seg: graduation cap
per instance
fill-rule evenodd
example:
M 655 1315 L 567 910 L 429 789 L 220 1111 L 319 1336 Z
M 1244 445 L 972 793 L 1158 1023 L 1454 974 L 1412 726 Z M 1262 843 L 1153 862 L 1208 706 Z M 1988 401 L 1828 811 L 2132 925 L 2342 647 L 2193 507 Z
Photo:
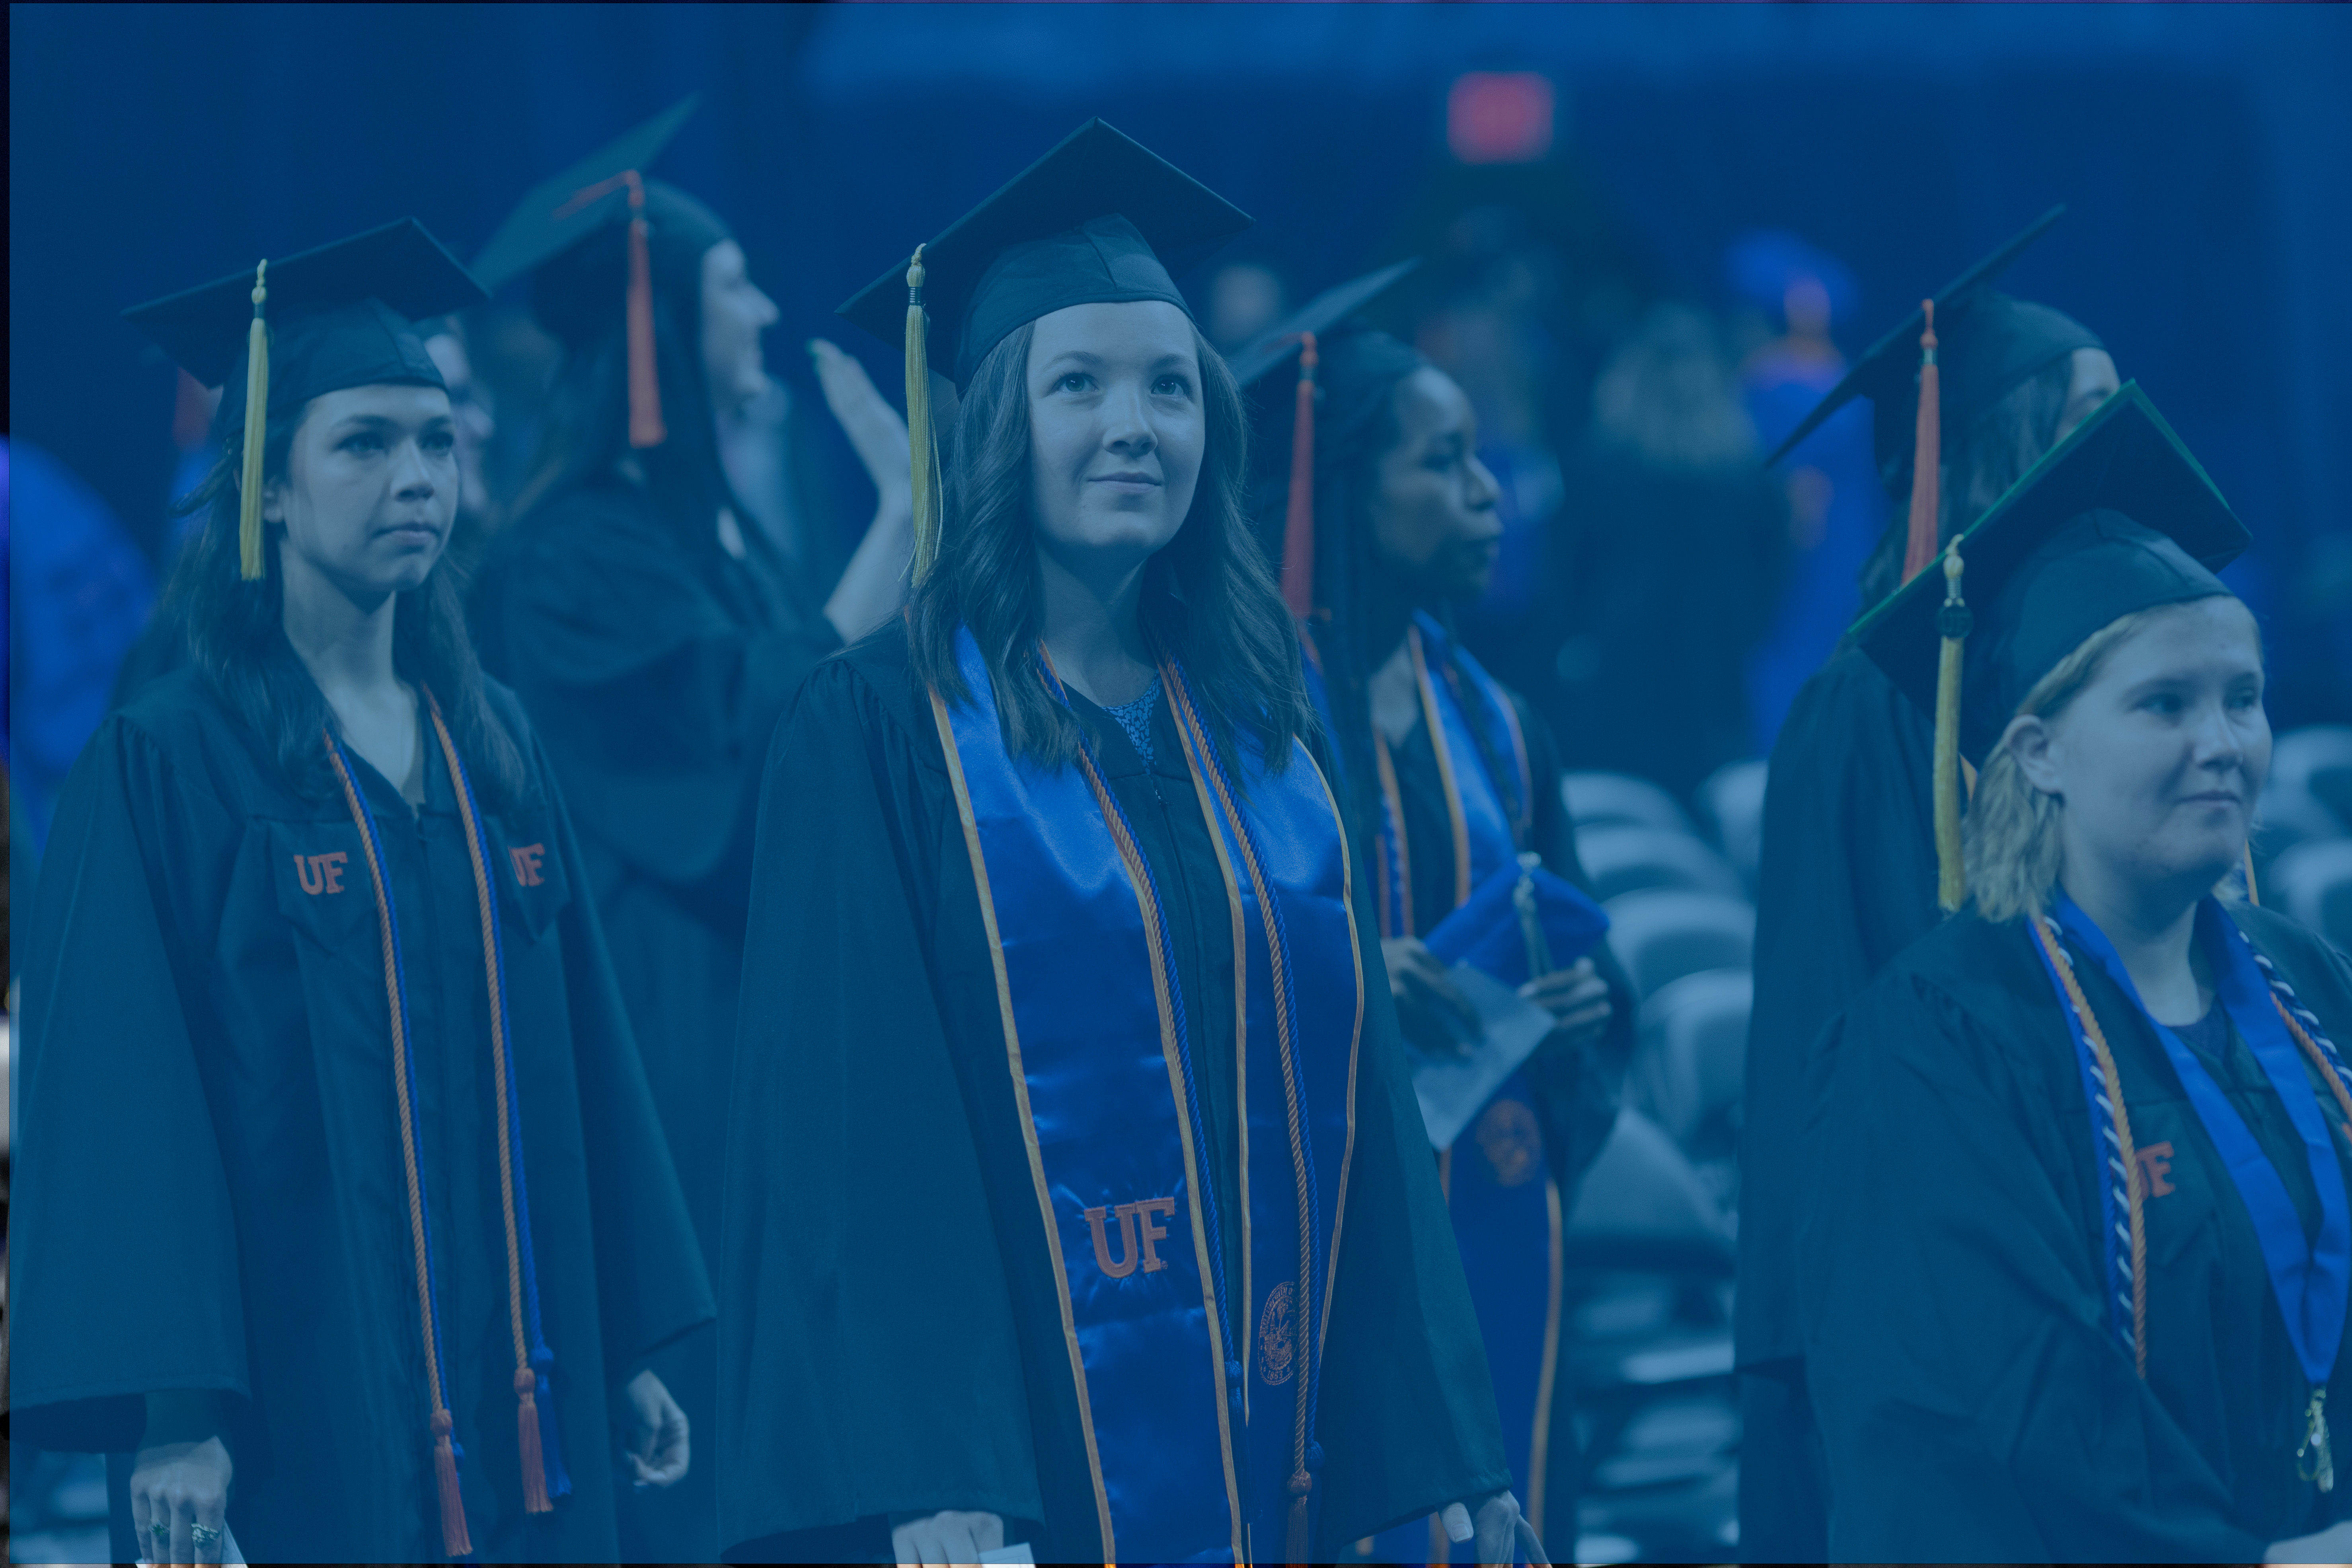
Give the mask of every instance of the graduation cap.
M 2213 574 L 2245 550 L 2251 537 L 2212 482 L 2136 383 L 2127 384 L 2041 460 L 1942 553 L 1942 571 L 1923 571 L 1860 620 L 1850 635 L 1906 695 L 1936 718 L 1936 826 L 1944 908 L 1956 909 L 1966 892 L 1959 860 L 1958 763 L 1983 764 L 2031 689 L 2094 634 L 2126 614 L 2230 593 Z
M 882 340 L 905 345 L 908 418 L 915 457 L 916 577 L 927 573 L 939 543 L 939 479 L 929 412 L 929 367 L 933 361 L 952 367 L 952 381 L 963 387 L 989 352 L 1021 327 L 1057 310 L 1086 303 L 1164 301 L 1192 313 L 1172 280 L 1252 224 L 1249 216 L 1099 119 L 1089 121 L 932 240 L 916 247 L 911 266 L 893 267 L 837 309 L 840 315 Z
M 1305 618 L 1313 612 L 1313 491 L 1315 378 L 1319 361 L 1318 340 L 1357 314 L 1422 264 L 1419 258 L 1411 258 L 1332 287 L 1263 333 L 1234 356 L 1228 363 L 1241 386 L 1249 387 L 1296 358 L 1299 364 L 1281 572 L 1282 596 L 1294 617 Z
M 573 345 L 593 342 L 622 320 L 627 331 L 631 446 L 658 447 L 666 438 L 656 366 L 652 299 L 654 285 L 690 297 L 698 286 L 701 256 L 733 234 L 703 203 L 644 174 L 698 105 L 699 94 L 691 95 L 535 186 L 520 201 L 477 256 L 473 271 L 493 291 L 526 273 L 533 276 L 532 313 L 554 335 Z
M 124 318 L 203 385 L 224 387 L 221 421 L 243 423 L 239 567 L 246 581 L 264 576 L 260 512 L 261 470 L 268 417 L 331 391 L 386 383 L 445 385 L 412 322 L 481 303 L 488 295 L 438 241 L 412 217 L 271 263 L 125 310 Z
M 2104 348 L 2097 336 L 2059 310 L 1994 291 L 1991 283 L 2064 214 L 2064 205 L 2054 205 L 2012 238 L 1970 268 L 1874 344 L 1769 457 L 1767 466 L 1778 463 L 1852 399 L 1867 396 L 1874 405 L 1874 449 L 1881 475 L 1898 474 L 1906 439 L 1913 444 L 1912 495 L 1904 575 L 1906 581 L 1933 557 L 1937 541 L 1943 404 L 1951 404 L 1953 428 L 1966 428 L 2032 374 L 2077 348 Z

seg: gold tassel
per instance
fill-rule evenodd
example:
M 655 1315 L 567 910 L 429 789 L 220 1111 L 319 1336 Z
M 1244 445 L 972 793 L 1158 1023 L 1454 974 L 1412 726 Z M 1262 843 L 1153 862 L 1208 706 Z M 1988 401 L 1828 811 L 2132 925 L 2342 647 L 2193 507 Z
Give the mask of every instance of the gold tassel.
M 1920 340 L 1921 351 L 1915 436 L 1915 468 L 1902 580 L 1906 583 L 1934 560 L 1940 526 L 1940 407 L 1937 355 L 1938 342 L 1934 330 L 1934 300 L 1922 300 L 1925 325 Z
M 2243 871 L 2249 903 L 2260 908 L 2261 902 L 2250 840 L 2243 852 Z
M 248 375 L 243 436 L 239 525 L 240 576 L 245 581 L 258 581 L 266 575 L 263 550 L 262 494 L 268 393 L 268 331 L 265 318 L 267 258 L 258 263 L 251 299 L 254 307 L 248 339 Z
M 1963 646 L 1970 629 L 1971 616 L 1962 595 L 1963 562 L 1957 538 L 1946 553 L 1944 567 L 1948 595 L 1937 617 L 1941 638 L 1938 670 L 1933 765 L 1934 830 L 1938 861 L 1938 904 L 1946 914 L 1956 912 L 1967 898 L 1967 886 L 1962 845 L 1958 742 Z
M 922 260 L 924 247 L 919 245 L 908 270 L 908 302 L 905 332 L 906 397 L 910 444 L 910 477 L 913 504 L 913 533 L 912 580 L 919 584 L 928 574 L 938 556 L 940 536 L 941 479 L 930 413 L 927 342 L 927 317 L 923 297 L 926 272 Z

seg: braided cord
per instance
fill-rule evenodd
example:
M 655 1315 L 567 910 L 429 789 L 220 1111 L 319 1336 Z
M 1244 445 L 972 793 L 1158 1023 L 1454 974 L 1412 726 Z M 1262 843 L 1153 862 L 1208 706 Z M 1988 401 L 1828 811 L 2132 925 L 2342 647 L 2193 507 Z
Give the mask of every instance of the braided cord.
M 381 931 L 395 1093 L 427 1384 L 428 1415 L 445 1548 L 452 1557 L 468 1557 L 472 1551 L 457 1480 L 454 1418 L 447 1406 L 443 1376 L 446 1359 L 437 1309 L 437 1293 L 415 1109 L 415 1068 L 408 1033 L 404 974 L 395 912 L 378 831 L 344 752 L 331 731 L 321 728 L 330 759 L 360 835 Z
M 2106 1248 L 2112 1278 L 2118 1267 L 2130 1279 L 2127 1304 L 2117 1291 L 2117 1307 L 2127 1306 L 2131 1323 L 2126 1334 L 2138 1377 L 2147 1379 L 2147 1307 L 2146 1246 L 2143 1184 L 2137 1168 L 2137 1153 L 2117 1068 L 2102 1028 L 2081 987 L 2068 955 L 2055 938 L 2054 924 L 2042 918 L 2031 922 L 2043 958 L 2077 1024 L 2076 1038 L 2092 1055 L 2102 1092 L 2094 1095 L 2095 1108 L 2107 1118 L 2102 1131 L 2112 1150 L 2106 1163 L 2124 1189 L 2119 1205 L 2128 1213 L 2128 1231 L 2116 1222 L 2118 1196 L 2108 1184 L 2102 1187 L 2103 1220 L 2127 1253 L 2127 1258 L 2116 1259 L 2115 1247 Z
M 1260 908 L 1266 936 L 1298 1210 L 1297 1224 L 1300 1243 L 1298 1336 L 1307 1352 L 1307 1367 L 1299 1380 L 1293 1491 L 1311 1484 L 1310 1450 L 1319 1389 L 1320 1350 L 1315 1271 L 1318 1201 L 1310 1140 L 1304 1115 L 1302 1071 L 1297 1054 L 1286 931 L 1281 909 L 1265 875 L 1253 828 L 1238 806 L 1223 764 L 1206 737 L 1186 676 L 1174 661 L 1162 659 L 1162 678 L 1175 697 L 1173 706 L 1190 752 L 1202 762 L 1223 813 L 1234 829 Z

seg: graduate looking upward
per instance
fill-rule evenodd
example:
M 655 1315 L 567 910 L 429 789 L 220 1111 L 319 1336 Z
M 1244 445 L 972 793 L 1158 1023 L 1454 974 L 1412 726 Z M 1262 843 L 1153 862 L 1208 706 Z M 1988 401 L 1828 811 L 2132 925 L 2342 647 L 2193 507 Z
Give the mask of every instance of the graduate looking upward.
M 761 338 L 779 316 L 727 225 L 700 200 L 645 173 L 696 105 L 691 98 L 530 190 L 477 263 L 489 286 L 528 275 L 534 314 L 564 345 L 535 476 L 488 558 L 473 605 L 487 665 L 513 686 L 538 726 L 579 820 L 596 902 L 699 1238 L 715 1260 L 727 1093 L 743 954 L 757 778 L 775 721 L 811 668 L 898 608 L 910 528 L 903 426 L 854 362 L 827 344 L 815 348 L 820 375 L 877 478 L 880 506 L 843 579 L 827 590 L 807 580 L 733 492 L 720 461 L 718 419 L 768 389 Z M 706 1562 L 717 1553 L 713 1471 L 703 1470 L 674 1492 L 626 1500 L 623 1543 L 630 1557 Z M 672 1348 L 662 1367 L 691 1420 L 706 1426 L 715 1416 L 715 1345 L 708 1339 Z
M 1288 621 L 1243 512 L 1244 416 L 1233 377 L 1195 328 L 1171 278 L 1247 225 L 1245 216 L 1117 131 L 1093 121 L 843 308 L 852 321 L 908 345 L 918 484 L 926 483 L 928 365 L 950 368 L 962 397 L 940 461 L 941 523 L 919 510 L 918 584 L 908 615 L 820 667 L 779 732 L 765 780 L 730 1126 L 723 1259 L 721 1535 L 734 1557 L 967 1562 L 1003 1542 L 1029 1542 L 1038 1560 L 1328 1560 L 1346 1541 L 1452 1506 L 1488 1561 L 1511 1558 L 1520 1530 L 1480 1342 L 1410 1088 L 1370 914 L 1318 756 Z
M 1958 797 L 1961 758 L 1978 768 L 1961 866 L 1948 866 L 1945 892 L 1971 904 L 1899 955 L 1813 1047 L 1799 1240 L 1804 1362 L 1828 1456 L 1832 1561 L 2316 1561 L 2344 1557 L 2347 1489 L 2334 1459 L 2348 1381 L 2342 1347 L 2352 1271 L 2352 1080 L 2338 1046 L 2352 1034 L 2352 965 L 2311 931 L 2231 892 L 2271 751 L 2254 618 L 2212 574 L 2246 545 L 2246 531 L 2137 387 L 2127 385 L 1853 637 L 1909 700 L 1937 716 L 1940 798 Z
M 412 220 L 288 258 L 131 311 L 131 321 L 203 383 L 226 383 L 203 528 L 175 578 L 192 658 L 108 720 L 71 775 L 38 894 L 23 991 L 23 1130 L 13 1223 L 13 1415 L 24 1441 L 132 1456 L 121 1560 L 221 1562 L 229 1526 L 250 1560 L 609 1560 L 617 1444 L 635 1481 L 667 1487 L 688 1468 L 686 1424 L 646 1357 L 711 1318 L 709 1287 L 625 1023 L 564 810 L 520 707 L 476 666 L 445 555 L 460 480 L 447 391 L 410 320 L 478 302 L 479 287 Z
M 1550 731 L 1517 694 L 1495 680 L 1453 636 L 1451 605 L 1481 594 L 1497 558 L 1496 484 L 1478 458 L 1471 404 L 1454 381 L 1402 342 L 1368 325 L 1357 313 L 1412 268 L 1404 262 L 1333 288 L 1236 356 L 1236 375 L 1263 387 L 1264 427 L 1281 432 L 1260 464 L 1260 537 L 1283 541 L 1282 580 L 1297 598 L 1307 688 L 1333 753 L 1360 875 L 1370 884 L 1393 1000 L 1409 1044 L 1433 1055 L 1458 1049 L 1442 1012 L 1475 1016 L 1423 938 L 1485 881 L 1528 851 L 1570 884 L 1583 881 Z M 1574 1516 L 1575 1447 L 1559 1367 L 1561 1224 L 1582 1173 L 1609 1132 L 1633 1036 L 1633 997 L 1612 960 L 1581 958 L 1523 987 L 1557 1019 L 1552 1034 L 1480 1111 L 1470 1133 L 1440 1155 L 1441 1175 L 1480 1319 L 1517 1486 L 1535 1528 Z M 1444 1553 L 1449 1543 L 1409 1529 L 1379 1544 L 1381 1557 Z M 1299 386 L 1311 386 L 1312 428 L 1298 446 L 1295 411 Z
M 1820 1560 L 1826 1509 L 1799 1345 L 1794 1253 L 1805 1052 L 1822 1026 L 1895 955 L 1939 921 L 1929 781 L 1931 726 L 1858 649 L 1845 645 L 1801 689 L 1771 752 L 1759 880 L 1755 996 L 1747 1056 L 1736 1339 L 1743 1402 L 1741 1547 L 1755 1561 Z M 2055 208 L 1948 286 L 1934 300 L 1934 376 L 1939 407 L 1921 416 L 1923 311 L 1916 311 L 1878 341 L 1771 456 L 1777 462 L 1853 396 L 1870 397 L 1879 474 L 1898 508 L 1862 574 L 1863 605 L 1874 607 L 2099 406 L 2116 386 L 2115 363 L 2095 334 L 2060 311 L 1994 290 L 2000 273 L 2057 219 Z M 1915 472 L 1923 442 L 1932 462 L 1925 477 Z

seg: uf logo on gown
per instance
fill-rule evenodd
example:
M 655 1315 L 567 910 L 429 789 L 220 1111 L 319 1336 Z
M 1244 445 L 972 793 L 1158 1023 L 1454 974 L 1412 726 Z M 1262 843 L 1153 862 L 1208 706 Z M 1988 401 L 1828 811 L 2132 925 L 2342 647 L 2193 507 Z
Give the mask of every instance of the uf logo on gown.
M 1154 1243 L 1169 1235 L 1167 1228 L 1153 1222 L 1154 1214 L 1173 1217 L 1176 1205 L 1173 1197 L 1160 1197 L 1120 1205 L 1115 1208 L 1091 1207 L 1083 1212 L 1090 1226 L 1095 1258 L 1098 1269 L 1108 1279 L 1123 1279 L 1136 1272 L 1139 1263 L 1145 1274 L 1166 1269 L 1168 1263 L 1158 1256 Z M 1105 1222 L 1107 1215 L 1118 1217 L 1121 1237 L 1121 1258 L 1114 1263 L 1109 1255 Z M 1140 1256 L 1139 1259 L 1139 1221 L 1140 1229 Z
M 541 885 L 544 879 L 541 862 L 545 852 L 543 842 L 527 846 L 509 847 L 509 852 L 519 887 L 530 887 Z
M 342 868 L 348 859 L 347 852 L 337 851 L 331 853 L 306 856 L 298 854 L 293 857 L 301 888 L 305 893 L 313 897 L 341 892 L 344 889 L 341 879 Z

